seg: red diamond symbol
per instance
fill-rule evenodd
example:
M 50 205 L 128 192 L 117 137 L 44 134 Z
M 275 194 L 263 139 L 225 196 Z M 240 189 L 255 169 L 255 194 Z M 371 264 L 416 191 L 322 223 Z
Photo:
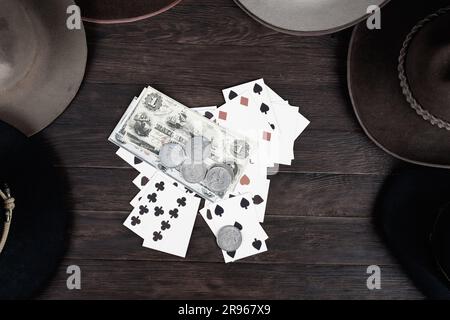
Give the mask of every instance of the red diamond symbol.
M 263 140 L 270 141 L 271 139 L 271 133 L 267 132 L 264 131 L 263 134 Z
M 219 119 L 224 120 L 228 119 L 227 118 L 227 112 L 221 111 L 219 111 L 219 116 L 218 114 Z
M 240 102 L 240 104 L 244 106 L 248 106 L 249 100 L 249 99 L 245 97 L 241 97 Z

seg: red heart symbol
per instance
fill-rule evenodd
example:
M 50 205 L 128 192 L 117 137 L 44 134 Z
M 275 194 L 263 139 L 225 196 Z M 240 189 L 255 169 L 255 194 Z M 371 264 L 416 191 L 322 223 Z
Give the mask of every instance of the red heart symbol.
M 241 185 L 248 185 L 250 184 L 250 180 L 248 176 L 246 175 L 245 175 L 241 177 L 240 182 Z

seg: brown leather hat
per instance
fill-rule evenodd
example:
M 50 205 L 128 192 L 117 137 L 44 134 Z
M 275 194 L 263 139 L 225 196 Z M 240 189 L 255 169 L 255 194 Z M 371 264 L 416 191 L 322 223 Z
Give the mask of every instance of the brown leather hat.
M 31 135 L 43 129 L 64 111 L 76 94 L 83 78 L 87 56 L 87 49 L 84 29 L 78 30 L 69 30 L 67 26 L 67 8 L 75 3 L 71 0 L 47 0 L 43 1 L 29 0 L 0 0 L 0 119 L 14 126 L 27 135 Z
M 354 109 L 362 126 L 370 138 L 381 148 L 392 155 L 406 161 L 429 166 L 450 168 L 450 6 L 450 0 L 437 0 L 417 1 L 398 0 L 390 2 L 381 12 L 381 30 L 368 30 L 365 23 L 359 24 L 354 30 L 348 55 L 348 84 Z
M 332 33 L 354 25 L 368 16 L 367 11 L 368 7 L 372 5 L 382 6 L 390 0 L 386 0 L 299 0 L 234 0 L 240 7 L 253 18 L 259 22 L 277 31 L 297 35 L 318 35 Z
M 104 24 L 125 23 L 141 20 L 161 13 L 171 8 L 182 1 L 180 0 L 99 0 L 76 0 L 76 2 L 81 8 L 83 18 L 85 21 Z

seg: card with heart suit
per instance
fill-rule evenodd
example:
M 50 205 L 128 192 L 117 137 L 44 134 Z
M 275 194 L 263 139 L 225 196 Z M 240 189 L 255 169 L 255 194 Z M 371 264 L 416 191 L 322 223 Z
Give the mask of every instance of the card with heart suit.
M 161 173 L 156 173 L 143 190 L 142 198 L 138 203 L 124 223 L 125 226 L 144 239 L 143 246 L 149 248 L 175 255 L 185 258 L 192 231 L 201 199 L 188 192 L 171 178 Z
M 231 195 L 237 196 L 242 194 L 246 194 L 250 195 L 251 200 L 255 208 L 257 221 L 264 222 L 265 213 L 266 209 L 269 191 L 270 184 L 270 180 L 265 177 L 267 176 L 261 176 L 258 172 L 260 168 L 256 165 L 250 165 L 248 167 L 236 186 Z
M 225 226 L 231 225 L 236 227 L 241 231 L 242 239 L 242 244 L 236 251 L 230 252 L 222 251 L 224 259 L 226 263 L 235 261 L 241 259 L 267 251 L 266 241 L 268 237 L 256 218 L 256 212 L 251 200 L 251 195 L 242 195 L 234 197 L 214 203 L 209 204 L 202 209 L 200 213 L 213 233 L 216 237 L 220 229 Z

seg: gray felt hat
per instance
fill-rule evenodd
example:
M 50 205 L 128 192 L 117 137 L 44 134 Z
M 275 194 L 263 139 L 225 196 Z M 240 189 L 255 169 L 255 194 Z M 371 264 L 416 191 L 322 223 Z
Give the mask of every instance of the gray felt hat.
M 298 35 L 318 35 L 336 32 L 351 26 L 359 22 L 368 16 L 367 11 L 368 7 L 372 5 L 382 6 L 389 0 L 234 0 L 238 5 L 253 18 L 265 25 L 278 31 Z
M 78 30 L 71 30 L 67 27 L 68 7 L 75 4 L 72 0 L 0 0 L 0 119 L 14 126 L 29 136 L 38 132 L 47 126 L 61 114 L 70 103 L 78 91 L 84 75 L 87 57 L 87 48 L 85 34 L 83 26 Z

